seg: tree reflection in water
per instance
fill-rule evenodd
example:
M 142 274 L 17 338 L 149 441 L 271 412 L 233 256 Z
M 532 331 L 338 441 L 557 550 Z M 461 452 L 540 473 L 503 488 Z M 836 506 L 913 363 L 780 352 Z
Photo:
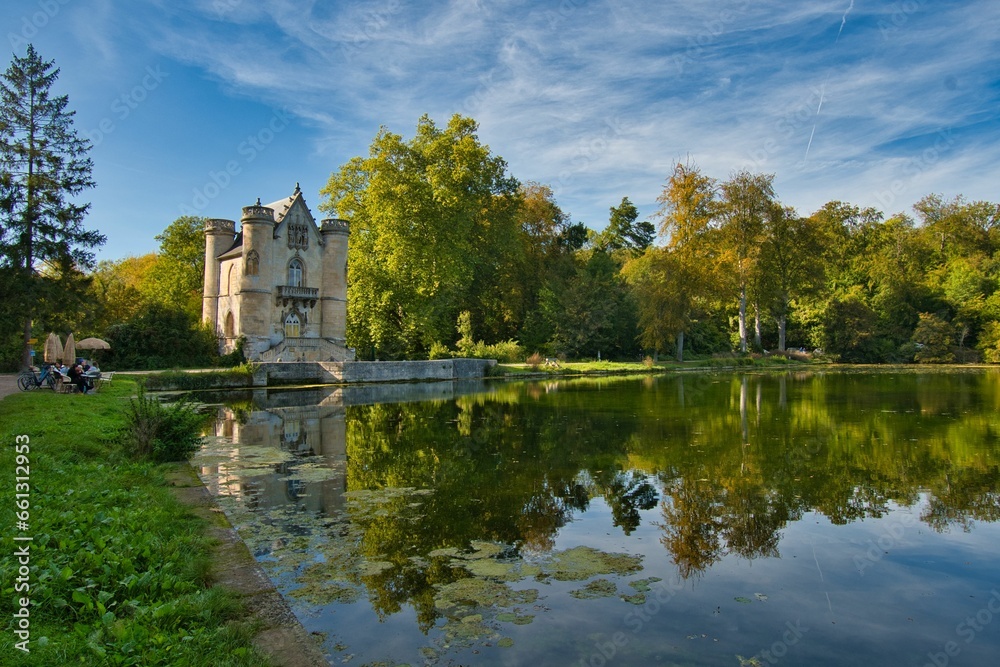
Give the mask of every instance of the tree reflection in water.
M 468 549 L 475 541 L 506 545 L 504 556 L 550 553 L 562 528 L 591 510 L 596 498 L 602 499 L 623 541 L 645 521 L 660 527 L 660 541 L 683 578 L 696 577 L 729 554 L 748 559 L 780 557 L 781 529 L 815 511 L 837 525 L 885 515 L 893 505 L 912 506 L 925 496 L 929 499 L 920 520 L 935 531 L 971 530 L 976 522 L 1000 519 L 1000 419 L 1000 374 L 994 372 L 926 373 L 898 372 L 870 373 L 807 372 L 757 375 L 704 374 L 641 379 L 581 379 L 550 386 L 527 384 L 494 385 L 489 392 L 433 401 L 346 406 L 342 415 L 346 468 L 339 490 L 432 489 L 418 504 L 401 495 L 379 512 L 346 514 L 357 535 L 355 557 L 390 565 L 357 576 L 381 618 L 412 604 L 425 632 L 436 622 L 435 587 L 468 575 L 429 553 L 446 548 Z

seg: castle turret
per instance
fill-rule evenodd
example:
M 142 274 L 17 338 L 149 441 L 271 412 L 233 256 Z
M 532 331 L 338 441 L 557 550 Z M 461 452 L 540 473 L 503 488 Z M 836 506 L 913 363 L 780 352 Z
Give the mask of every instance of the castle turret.
M 346 333 L 347 284 L 346 280 L 349 225 L 347 221 L 338 219 L 324 219 L 321 224 L 321 232 L 324 240 L 323 253 L 322 285 L 320 297 L 321 305 L 321 337 L 344 345 Z
M 270 347 L 272 286 L 264 282 L 263 271 L 244 269 L 240 282 L 240 333 L 246 338 L 248 348 L 255 352 L 262 352 Z M 241 220 L 242 234 L 242 254 L 245 268 L 249 264 L 262 267 L 269 267 L 271 262 L 271 248 L 275 225 L 274 212 L 271 208 L 261 205 L 259 198 L 255 205 L 243 207 Z
M 203 296 L 203 321 L 210 323 L 214 331 L 218 331 L 218 301 L 220 293 L 221 264 L 217 256 L 229 249 L 235 239 L 235 221 L 223 219 L 207 219 L 205 225 L 205 270 Z

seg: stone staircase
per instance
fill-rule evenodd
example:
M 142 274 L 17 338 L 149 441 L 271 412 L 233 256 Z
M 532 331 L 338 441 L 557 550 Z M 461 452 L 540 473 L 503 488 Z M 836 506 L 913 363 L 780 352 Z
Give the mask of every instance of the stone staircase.
M 286 339 L 262 353 L 257 361 L 263 363 L 284 362 L 353 361 L 355 357 L 354 350 L 339 342 L 321 338 L 286 338 Z

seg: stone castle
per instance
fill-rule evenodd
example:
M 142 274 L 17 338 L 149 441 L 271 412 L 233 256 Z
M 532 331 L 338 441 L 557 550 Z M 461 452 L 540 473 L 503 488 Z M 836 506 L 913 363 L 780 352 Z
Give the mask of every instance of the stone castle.
M 206 255 L 202 318 L 220 334 L 222 353 L 232 350 L 241 337 L 245 340 L 244 353 L 251 361 L 348 361 L 354 359 L 354 352 L 345 343 L 347 293 L 346 272 L 349 226 L 347 221 L 325 218 L 318 227 L 296 183 L 294 194 L 268 205 L 255 204 L 243 208 L 239 232 L 234 221 L 225 219 L 208 219 L 205 229 Z

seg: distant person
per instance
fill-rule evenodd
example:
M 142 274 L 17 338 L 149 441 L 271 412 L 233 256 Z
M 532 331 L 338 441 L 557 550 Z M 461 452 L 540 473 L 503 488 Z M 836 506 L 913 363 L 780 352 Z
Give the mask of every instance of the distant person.
M 76 385 L 80 392 L 84 394 L 88 393 L 88 385 L 87 380 L 84 376 L 83 368 L 81 364 L 75 364 L 68 370 L 68 376 L 72 384 Z

